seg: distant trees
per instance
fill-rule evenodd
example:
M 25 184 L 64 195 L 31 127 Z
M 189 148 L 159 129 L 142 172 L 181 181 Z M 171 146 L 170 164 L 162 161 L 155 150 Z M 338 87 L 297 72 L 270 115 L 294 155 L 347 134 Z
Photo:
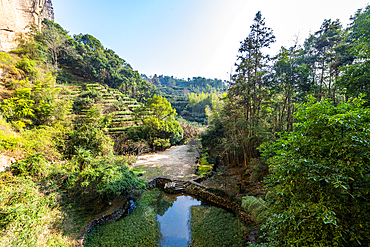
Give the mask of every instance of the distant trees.
M 186 79 L 179 79 L 172 76 L 155 75 L 149 79 L 146 75 L 141 75 L 142 78 L 147 81 L 156 86 L 162 96 L 165 96 L 172 106 L 177 112 L 180 115 L 186 120 L 192 122 L 196 122 L 202 124 L 206 124 L 207 120 L 205 110 L 206 106 L 211 106 L 211 98 L 215 98 L 215 95 L 223 91 L 226 86 L 222 80 L 216 79 L 209 79 L 202 77 L 195 77 Z M 196 102 L 198 103 L 194 104 L 193 98 Z
M 192 79 L 188 78 L 188 80 L 176 78 L 172 76 L 155 75 L 151 78 L 148 78 L 146 75 L 142 75 L 142 78 L 150 82 L 158 87 L 162 92 L 166 93 L 171 92 L 170 94 L 174 94 L 180 96 L 182 95 L 183 89 L 187 89 L 192 93 L 199 93 L 203 92 L 205 93 L 220 90 L 225 87 L 224 82 L 219 79 L 209 79 L 202 77 L 193 77 Z

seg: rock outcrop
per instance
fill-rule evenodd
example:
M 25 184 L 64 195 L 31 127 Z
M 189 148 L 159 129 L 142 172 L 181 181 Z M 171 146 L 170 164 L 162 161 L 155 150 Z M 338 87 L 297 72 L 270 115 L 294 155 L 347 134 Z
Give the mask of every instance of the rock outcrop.
M 0 154 L 0 172 L 2 172 L 8 169 L 10 169 L 11 164 L 17 161 L 14 158 L 10 157 Z
M 24 33 L 28 31 L 30 24 L 35 24 L 41 30 L 41 25 L 44 18 L 49 20 L 54 21 L 54 12 L 51 0 L 0 0 L 0 51 L 9 51 L 17 47 L 17 38 L 20 33 Z

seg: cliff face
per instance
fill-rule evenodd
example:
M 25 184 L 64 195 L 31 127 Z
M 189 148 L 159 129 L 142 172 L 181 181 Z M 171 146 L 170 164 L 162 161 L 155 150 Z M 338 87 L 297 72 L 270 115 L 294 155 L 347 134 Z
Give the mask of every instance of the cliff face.
M 0 0 L 0 51 L 9 51 L 17 47 L 17 35 L 28 31 L 28 25 L 32 24 L 36 24 L 40 30 L 42 21 L 45 18 L 54 21 L 54 12 L 51 0 Z

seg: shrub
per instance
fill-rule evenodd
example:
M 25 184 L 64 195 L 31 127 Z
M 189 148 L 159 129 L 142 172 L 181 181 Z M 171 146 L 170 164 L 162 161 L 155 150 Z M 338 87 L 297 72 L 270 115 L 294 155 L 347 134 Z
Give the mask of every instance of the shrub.
M 166 148 L 171 146 L 170 140 L 168 139 L 154 138 L 153 145 L 152 143 L 153 147 L 157 147 L 163 150 L 166 149 Z
M 71 157 L 77 154 L 79 149 L 90 150 L 94 156 L 102 154 L 105 155 L 110 153 L 113 149 L 113 143 L 109 136 L 105 135 L 105 134 L 99 123 L 95 122 L 90 123 L 86 123 L 81 126 L 76 128 L 77 129 L 72 130 L 67 133 L 67 137 L 63 148 L 65 153 L 67 157 Z
M 194 206 L 190 208 L 191 212 L 191 218 L 190 222 L 191 232 L 191 246 L 197 247 L 198 246 L 228 246 L 232 247 L 233 246 L 237 247 L 241 246 L 245 246 L 246 242 L 244 238 L 244 234 L 246 234 L 246 227 L 237 219 L 230 213 L 223 209 L 214 207 L 208 207 Z
M 24 58 L 20 60 L 19 59 L 15 66 L 15 67 L 24 71 L 28 76 L 32 77 L 36 77 L 37 75 L 37 71 L 38 71 L 36 67 L 36 61 L 32 60 L 29 59 L 25 57 L 26 58 Z
M 56 213 L 49 207 L 54 205 L 54 201 L 52 196 L 46 196 L 40 193 L 38 188 L 35 183 L 28 178 L 20 177 L 15 177 L 7 173 L 0 173 L 0 246 L 65 246 L 60 236 L 56 236 L 55 234 L 50 232 L 54 218 L 51 216 Z
M 272 246 L 351 246 L 366 245 L 370 244 L 369 232 L 370 228 L 370 184 L 370 163 L 369 154 L 370 132 L 370 110 L 362 108 L 364 101 L 360 98 L 344 103 L 335 104 L 328 99 L 317 103 L 312 96 L 308 102 L 299 106 L 295 116 L 299 122 L 295 126 L 295 131 L 284 134 L 274 143 L 266 143 L 261 146 L 262 156 L 266 159 L 272 173 L 266 180 L 270 197 L 266 197 L 270 217 L 266 221 L 263 228 L 267 233 L 267 239 Z
M 267 213 L 267 209 L 265 203 L 265 201 L 261 198 L 257 198 L 253 196 L 244 196 L 242 199 L 242 203 L 241 207 L 249 214 L 250 214 L 253 220 L 259 223 L 261 223 L 263 222 L 265 218 Z
M 249 181 L 253 183 L 261 181 L 268 173 L 268 169 L 267 165 L 262 162 L 258 159 L 254 158 L 252 158 L 247 165 L 246 174 L 249 175 Z
M 136 188 L 140 189 L 145 188 L 145 184 L 136 177 L 134 173 L 130 171 L 127 165 L 128 161 L 126 158 L 118 158 L 113 156 L 103 157 L 91 157 L 88 151 L 71 161 L 65 166 L 57 168 L 55 166 L 50 173 L 49 178 L 60 179 L 65 180 L 61 182 L 62 189 L 66 190 L 71 198 L 80 198 L 82 201 L 87 202 L 91 200 L 95 200 L 99 197 L 106 200 L 114 199 L 117 196 L 122 195 L 128 195 L 131 190 Z M 81 162 L 84 162 L 83 167 L 85 169 L 81 169 Z
M 52 127 L 44 126 L 38 129 L 24 130 L 21 134 L 16 133 L 9 128 L 0 131 L 0 150 L 4 152 L 10 152 L 13 157 L 24 158 L 30 155 L 38 153 L 42 154 L 46 159 L 51 160 L 60 159 L 61 155 L 58 150 L 57 146 L 57 142 L 61 142 L 61 139 L 63 139 L 64 128 L 62 126 L 58 126 Z
M 26 158 L 26 159 L 18 161 L 14 164 L 11 166 L 11 170 L 14 175 L 19 176 L 30 176 L 39 179 L 45 178 L 47 175 L 48 170 L 47 169 L 47 164 L 48 162 L 41 154 L 37 153 L 38 154 L 31 155 Z

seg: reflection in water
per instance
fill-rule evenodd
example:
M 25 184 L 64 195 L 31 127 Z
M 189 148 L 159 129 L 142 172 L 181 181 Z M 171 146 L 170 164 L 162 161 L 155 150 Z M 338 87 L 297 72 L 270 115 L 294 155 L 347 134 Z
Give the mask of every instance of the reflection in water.
M 160 228 L 162 236 L 161 246 L 187 246 L 190 241 L 190 233 L 189 226 L 188 222 L 190 218 L 190 206 L 196 206 L 201 205 L 201 201 L 199 201 L 187 195 L 176 195 L 164 194 L 163 199 L 159 201 L 158 208 L 158 212 L 157 219 L 160 224 Z

